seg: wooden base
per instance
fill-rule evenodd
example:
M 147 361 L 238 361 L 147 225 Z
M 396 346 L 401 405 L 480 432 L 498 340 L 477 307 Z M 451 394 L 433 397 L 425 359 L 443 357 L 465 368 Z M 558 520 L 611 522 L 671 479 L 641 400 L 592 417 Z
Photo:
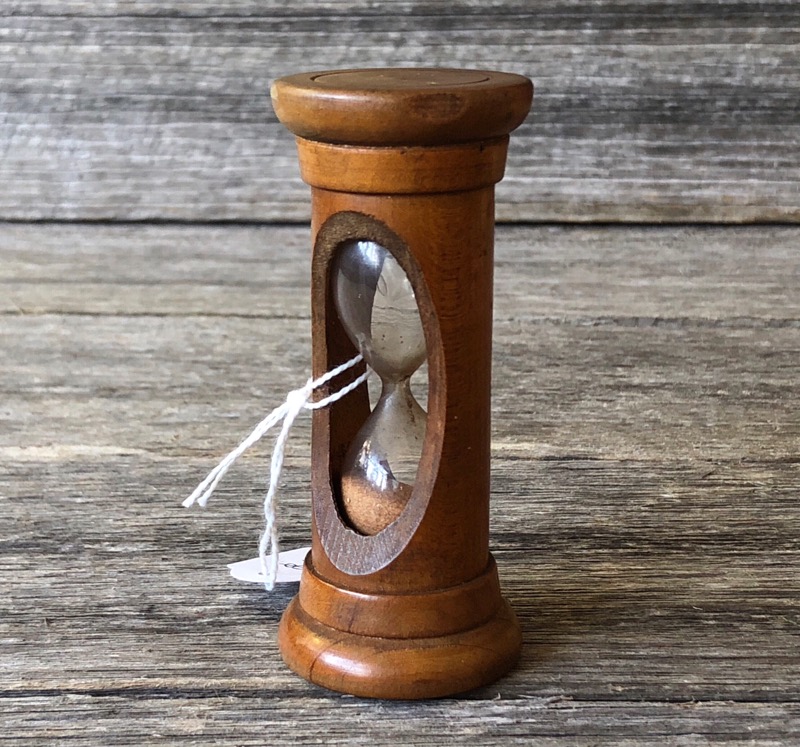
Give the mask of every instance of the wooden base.
M 289 667 L 304 678 L 329 689 L 365 697 L 393 699 L 417 699 L 441 697 L 467 691 L 494 681 L 512 668 L 517 660 L 521 644 L 520 628 L 514 613 L 498 592 L 493 611 L 474 627 L 453 632 L 405 637 L 392 637 L 390 632 L 380 636 L 346 630 L 326 624 L 336 615 L 338 605 L 335 597 L 324 622 L 304 609 L 301 580 L 301 594 L 292 601 L 282 617 L 279 629 L 279 643 L 282 656 Z M 436 594 L 426 595 L 406 595 L 411 606 L 418 605 L 420 596 L 435 603 L 437 597 L 446 602 L 440 612 L 448 612 L 448 604 L 461 587 Z M 496 569 L 492 561 L 484 575 L 474 583 L 464 585 L 464 598 L 473 597 L 476 586 L 486 586 L 496 579 Z M 363 595 L 365 603 L 361 616 L 348 607 L 349 620 L 369 618 L 369 607 L 379 603 L 374 595 Z M 403 596 L 386 596 L 384 603 L 402 606 Z M 307 563 L 303 581 L 317 577 Z M 453 620 L 444 614 L 444 626 L 453 627 Z M 394 618 L 398 629 L 406 628 L 403 619 Z

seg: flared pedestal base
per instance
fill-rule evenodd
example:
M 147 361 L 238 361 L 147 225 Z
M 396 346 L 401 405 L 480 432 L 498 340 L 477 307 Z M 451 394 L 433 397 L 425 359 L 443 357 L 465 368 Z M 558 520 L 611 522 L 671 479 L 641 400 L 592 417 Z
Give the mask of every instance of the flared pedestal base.
M 332 627 L 312 616 L 302 607 L 302 594 L 293 599 L 282 618 L 279 630 L 279 643 L 282 656 L 289 667 L 304 678 L 329 689 L 365 697 L 391 699 L 418 699 L 442 697 L 467 691 L 494 681 L 512 668 L 518 658 L 521 644 L 520 629 L 515 614 L 501 597 L 495 612 L 475 627 L 448 634 L 398 638 L 359 634 Z

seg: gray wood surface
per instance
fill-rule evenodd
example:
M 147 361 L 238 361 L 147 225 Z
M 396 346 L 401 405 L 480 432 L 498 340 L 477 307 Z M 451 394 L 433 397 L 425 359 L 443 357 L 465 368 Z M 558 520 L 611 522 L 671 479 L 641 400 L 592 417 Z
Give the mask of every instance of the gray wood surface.
M 291 139 L 276 121 L 266 96 L 269 82 L 280 75 L 311 69 L 397 65 L 435 65 L 497 68 L 529 75 L 537 85 L 533 115 L 513 140 L 507 180 L 500 186 L 498 217 L 510 221 L 796 221 L 800 215 L 800 8 L 794 0 L 761 2 L 611 1 L 556 0 L 545 5 L 511 0 L 377 3 L 365 0 L 334 0 L 294 3 L 235 0 L 211 4 L 195 0 L 90 2 L 86 0 L 6 0 L 0 10 L 0 219 L 134 219 L 294 221 L 308 219 L 306 190 L 299 180 Z
M 791 745 L 800 742 L 800 429 L 797 382 L 800 359 L 800 228 L 502 228 L 497 234 L 492 539 L 504 587 L 522 622 L 526 647 L 517 670 L 494 685 L 462 698 L 423 703 L 370 702 L 328 693 L 295 678 L 280 663 L 275 640 L 277 620 L 295 589 L 284 587 L 272 595 L 230 579 L 224 564 L 254 555 L 268 445 L 241 460 L 204 511 L 186 511 L 179 502 L 291 384 L 302 381 L 308 369 L 308 228 L 0 224 L 0 744 L 439 745 Z M 283 537 L 288 547 L 308 540 L 308 419 L 302 419 L 292 437 L 282 495 Z

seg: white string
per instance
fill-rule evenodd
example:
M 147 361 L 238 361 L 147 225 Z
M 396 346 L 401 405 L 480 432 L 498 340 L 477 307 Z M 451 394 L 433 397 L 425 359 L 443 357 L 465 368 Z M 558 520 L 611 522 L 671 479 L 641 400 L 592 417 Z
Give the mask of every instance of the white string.
M 241 455 L 264 436 L 268 430 L 283 420 L 280 432 L 276 440 L 271 459 L 269 487 L 264 500 L 265 527 L 259 542 L 259 556 L 267 590 L 272 591 L 277 576 L 279 547 L 276 517 L 277 491 L 284 460 L 285 449 L 292 425 L 302 410 L 326 407 L 344 397 L 366 381 L 370 373 L 369 369 L 345 386 L 321 400 L 314 402 L 310 401 L 314 391 L 323 386 L 343 372 L 363 361 L 363 356 L 358 355 L 348 361 L 330 370 L 315 380 L 310 378 L 302 388 L 289 392 L 285 402 L 264 418 L 245 439 L 218 464 L 182 504 L 185 508 L 197 504 L 204 507 L 226 473 Z

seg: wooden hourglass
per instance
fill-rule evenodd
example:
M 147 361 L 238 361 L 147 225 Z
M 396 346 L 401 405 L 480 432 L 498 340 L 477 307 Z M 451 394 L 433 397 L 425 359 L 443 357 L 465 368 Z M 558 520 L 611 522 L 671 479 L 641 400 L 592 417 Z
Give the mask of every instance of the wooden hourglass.
M 390 698 L 427 698 L 461 692 L 495 680 L 514 665 L 521 645 L 518 622 L 500 593 L 496 564 L 488 551 L 492 289 L 494 186 L 503 176 L 509 133 L 523 121 L 531 104 L 532 84 L 522 76 L 485 71 L 434 69 L 375 69 L 300 74 L 277 80 L 271 92 L 278 118 L 296 135 L 302 176 L 312 186 L 312 352 L 315 378 L 360 353 L 380 380 L 381 395 L 372 409 L 366 384 L 327 408 L 314 410 L 312 430 L 312 550 L 306 558 L 298 594 L 284 613 L 278 634 L 281 652 L 289 667 L 318 685 L 363 696 Z M 427 368 L 428 397 L 425 409 L 414 397 L 409 380 L 421 368 Z M 320 391 L 322 398 L 364 371 L 363 363 Z

